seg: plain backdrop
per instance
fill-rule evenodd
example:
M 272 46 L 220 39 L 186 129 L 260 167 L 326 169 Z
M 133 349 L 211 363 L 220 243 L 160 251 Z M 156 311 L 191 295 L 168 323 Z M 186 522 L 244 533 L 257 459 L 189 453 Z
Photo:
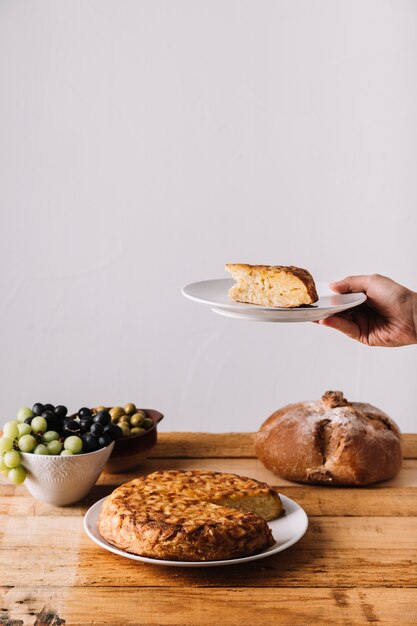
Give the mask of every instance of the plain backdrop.
M 0 355 L 1 423 L 13 417 L 18 407 L 38 401 L 67 404 L 73 411 L 84 405 L 135 403 L 164 412 L 161 431 L 255 431 L 271 412 L 290 402 L 318 398 L 327 389 L 342 389 L 349 399 L 373 403 L 391 415 L 405 432 L 417 432 L 417 346 L 391 349 L 365 347 L 316 324 L 268 324 L 224 318 L 180 295 L 181 286 L 194 281 L 226 277 L 225 262 L 292 264 L 308 268 L 319 282 L 357 273 L 383 273 L 417 291 L 417 3 L 409 0 L 0 0 L 0 282 Z

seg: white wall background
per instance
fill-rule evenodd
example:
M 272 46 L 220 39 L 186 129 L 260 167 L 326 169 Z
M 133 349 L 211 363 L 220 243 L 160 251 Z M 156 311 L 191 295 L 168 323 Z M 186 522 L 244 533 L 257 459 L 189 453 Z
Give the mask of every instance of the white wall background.
M 372 402 L 389 413 L 405 431 L 417 431 L 417 350 L 415 346 L 396 349 L 367 348 L 317 324 L 264 324 L 223 318 L 181 296 L 180 287 L 192 281 L 228 276 L 222 268 L 226 262 L 293 264 L 309 268 L 317 280 L 337 279 L 352 273 L 381 272 L 417 290 L 417 71 L 417 2 L 401 0 L 0 0 L 0 255 L 0 356 L 1 422 L 13 417 L 17 408 L 38 401 L 79 405 L 136 403 L 165 412 L 161 430 L 254 431 L 272 411 L 289 402 L 317 398 L 328 388 L 342 389 L 350 399 Z

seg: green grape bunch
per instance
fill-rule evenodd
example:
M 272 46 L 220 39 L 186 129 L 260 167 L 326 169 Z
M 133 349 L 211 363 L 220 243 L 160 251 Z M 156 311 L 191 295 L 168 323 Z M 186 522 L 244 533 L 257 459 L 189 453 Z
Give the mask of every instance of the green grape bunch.
M 2 435 L 0 439 L 0 472 L 15 484 L 22 484 L 26 477 L 26 471 L 22 463 L 22 453 L 31 453 L 39 455 L 67 456 L 96 451 L 111 444 L 114 440 L 123 436 L 123 431 L 118 425 L 111 422 L 111 414 L 104 408 L 93 415 L 92 411 L 84 407 L 73 417 L 67 415 L 68 411 L 64 405 L 58 405 L 35 403 L 32 408 L 24 407 L 19 409 L 15 420 L 8 421 L 4 426 Z

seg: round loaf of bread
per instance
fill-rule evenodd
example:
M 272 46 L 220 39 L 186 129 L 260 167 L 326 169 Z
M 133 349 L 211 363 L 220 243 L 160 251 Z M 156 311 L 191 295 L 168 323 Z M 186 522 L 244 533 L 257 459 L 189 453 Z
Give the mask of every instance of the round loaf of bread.
M 308 483 L 361 486 L 392 478 L 399 472 L 402 462 L 402 443 L 400 429 L 385 413 L 370 404 L 357 402 L 348 402 L 340 391 L 327 391 L 319 401 L 291 404 L 273 413 L 262 425 L 255 437 L 255 450 L 258 457 L 267 468 L 280 476 L 290 480 Z

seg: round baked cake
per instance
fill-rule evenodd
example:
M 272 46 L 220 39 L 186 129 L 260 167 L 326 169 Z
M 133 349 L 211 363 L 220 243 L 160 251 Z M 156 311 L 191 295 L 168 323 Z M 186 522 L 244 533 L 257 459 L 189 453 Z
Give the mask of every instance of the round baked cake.
M 103 503 L 98 521 L 98 529 L 103 538 L 120 549 L 134 554 L 163 560 L 198 561 L 222 560 L 247 556 L 260 552 L 275 543 L 267 521 L 278 517 L 284 510 L 277 492 L 266 484 L 249 478 L 227 473 L 193 470 L 187 471 L 173 470 L 154 472 L 121 485 Z

